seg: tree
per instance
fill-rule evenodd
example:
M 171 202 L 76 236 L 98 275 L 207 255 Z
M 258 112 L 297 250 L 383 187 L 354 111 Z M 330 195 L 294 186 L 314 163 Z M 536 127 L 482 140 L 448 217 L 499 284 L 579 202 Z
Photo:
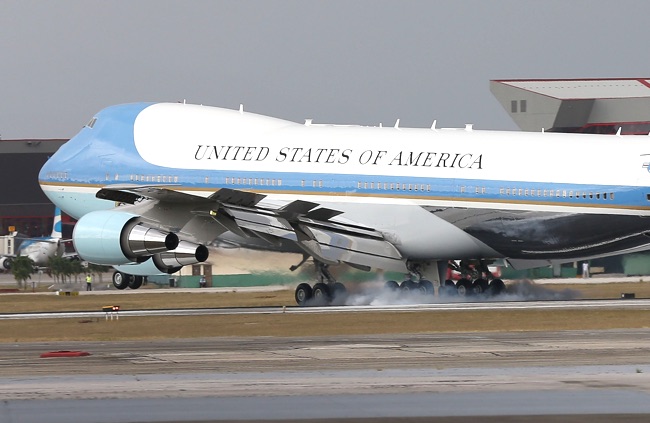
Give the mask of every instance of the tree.
M 81 261 L 77 260 L 66 260 L 68 263 L 67 269 L 68 273 L 69 276 L 74 275 L 75 279 L 75 283 L 79 282 L 78 281 L 78 276 L 81 274 L 85 274 L 86 270 L 82 264 Z
M 48 259 L 47 267 L 49 268 L 52 275 L 54 279 L 55 283 L 64 283 L 65 270 L 67 265 L 67 260 L 61 257 L 57 256 L 53 256 Z
M 26 280 L 31 278 L 31 274 L 35 272 L 33 260 L 26 256 L 17 256 L 13 261 L 11 270 L 13 275 L 17 282 L 19 287 L 20 288 L 27 289 Z

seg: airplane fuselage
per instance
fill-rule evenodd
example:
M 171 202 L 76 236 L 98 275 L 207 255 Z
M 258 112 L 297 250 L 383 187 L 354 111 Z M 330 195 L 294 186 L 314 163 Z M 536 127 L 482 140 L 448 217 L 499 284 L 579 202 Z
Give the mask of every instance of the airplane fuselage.
M 50 258 L 56 256 L 62 256 L 64 252 L 64 245 L 55 239 L 49 238 L 44 238 L 41 240 L 34 238 L 23 242 L 20 247 L 18 255 L 30 258 L 36 267 L 46 267 Z
M 376 230 L 408 260 L 437 260 L 471 258 L 505 258 L 515 263 L 563 261 L 649 249 L 650 199 L 647 138 L 574 134 L 540 133 L 301 124 L 234 110 L 183 104 L 138 104 L 109 107 L 95 116 L 92 122 L 58 151 L 42 169 L 38 179 L 48 198 L 76 219 L 92 211 L 114 209 L 115 203 L 94 196 L 103 187 L 159 186 L 198 197 L 210 197 L 215 191 L 225 188 L 267 195 L 258 205 L 265 208 L 279 208 L 299 198 L 342 213 L 333 221 L 362 224 Z M 146 212 L 161 225 L 172 231 L 195 206 L 180 202 L 172 209 L 154 203 Z M 247 238 L 226 232 L 219 237 L 247 244 Z M 193 242 L 212 242 L 201 232 L 188 234 Z M 264 246 L 258 239 L 250 239 L 250 246 Z

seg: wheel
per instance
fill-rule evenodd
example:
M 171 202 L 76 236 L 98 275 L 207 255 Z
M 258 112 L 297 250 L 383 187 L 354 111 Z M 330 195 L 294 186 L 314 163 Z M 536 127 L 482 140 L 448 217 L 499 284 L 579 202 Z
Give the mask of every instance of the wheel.
M 314 284 L 313 291 L 313 298 L 316 305 L 325 305 L 329 304 L 331 300 L 331 296 L 329 288 L 325 283 L 319 283 Z
M 420 288 L 421 291 L 426 295 L 433 295 L 435 292 L 434 286 L 432 282 L 428 280 L 421 280 L 419 284 Z
M 300 306 L 305 306 L 308 301 L 312 298 L 312 289 L 310 285 L 306 283 L 302 283 L 297 286 L 295 293 L 295 297 L 296 303 Z
M 384 288 L 389 291 L 393 292 L 397 291 L 400 287 L 400 286 L 397 282 L 393 280 L 390 280 L 385 283 Z
M 331 289 L 332 297 L 334 299 L 338 298 L 340 299 L 344 299 L 347 295 L 347 290 L 344 284 L 337 282 L 335 283 L 334 283 Z
M 401 291 L 406 293 L 413 292 L 417 292 L 418 288 L 418 284 L 411 280 L 404 280 L 400 285 L 400 287 Z
M 499 295 L 503 293 L 504 293 L 506 287 L 505 286 L 504 282 L 500 279 L 494 279 L 490 282 L 488 291 L 490 295 L 495 296 Z
M 471 295 L 471 290 L 472 284 L 468 279 L 462 278 L 456 283 L 456 287 L 457 293 L 460 297 L 466 297 L 470 295 Z
M 142 285 L 143 281 L 143 276 L 132 276 L 129 281 L 127 286 L 131 289 L 137 289 Z
M 457 293 L 456 286 L 452 280 L 448 279 L 446 281 L 445 279 L 443 286 L 441 286 L 441 295 L 450 296 L 456 295 Z
M 113 285 L 119 290 L 121 290 L 126 289 L 129 285 L 129 281 L 131 277 L 131 275 L 125 274 L 121 272 L 115 271 L 112 278 Z
M 474 281 L 472 285 L 472 290 L 475 295 L 481 294 L 486 292 L 488 288 L 488 281 L 482 278 L 479 278 Z

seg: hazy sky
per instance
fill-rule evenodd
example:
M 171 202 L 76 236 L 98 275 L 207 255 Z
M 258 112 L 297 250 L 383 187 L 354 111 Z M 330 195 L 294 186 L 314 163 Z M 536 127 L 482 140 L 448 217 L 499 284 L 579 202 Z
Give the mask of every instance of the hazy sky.
M 459 126 L 470 122 L 480 129 L 513 129 L 517 128 L 489 91 L 489 79 L 531 78 L 650 77 L 650 55 L 648 49 L 650 1 L 590 0 L 571 1 L 479 0 L 421 1 L 160 1 L 67 1 L 0 0 L 0 133 L 3 139 L 72 137 L 97 111 L 112 104 L 141 101 L 181 101 L 233 108 L 242 104 L 249 111 L 302 122 L 305 117 L 320 123 L 392 124 L 400 117 L 402 126 L 428 127 L 435 118 L 441 126 Z

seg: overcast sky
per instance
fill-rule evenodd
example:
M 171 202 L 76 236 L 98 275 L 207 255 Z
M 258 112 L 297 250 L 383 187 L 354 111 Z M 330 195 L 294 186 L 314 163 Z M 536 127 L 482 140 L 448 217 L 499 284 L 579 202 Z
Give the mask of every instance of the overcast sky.
M 480 129 L 517 129 L 489 90 L 489 80 L 508 78 L 559 78 L 650 77 L 650 55 L 648 49 L 650 1 L 568 0 L 548 1 L 503 0 L 397 1 L 147 1 L 65 1 L 0 0 L 0 133 L 3 139 L 26 138 L 61 138 L 73 136 L 98 110 L 113 104 L 142 101 L 179 101 L 234 108 L 243 102 L 245 110 L 301 122 L 308 117 L 319 123 L 392 124 L 400 117 L 402 126 L 428 127 L 435 118 L 441 126 L 460 126 L 470 122 Z

